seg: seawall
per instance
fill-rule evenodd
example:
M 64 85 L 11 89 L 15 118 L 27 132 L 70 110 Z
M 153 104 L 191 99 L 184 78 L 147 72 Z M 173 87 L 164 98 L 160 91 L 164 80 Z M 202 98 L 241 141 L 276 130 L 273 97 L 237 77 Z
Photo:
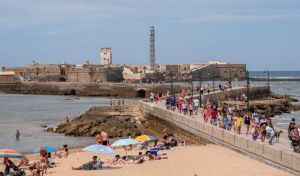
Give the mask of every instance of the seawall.
M 300 155 L 291 151 L 287 149 L 279 149 L 264 143 L 255 142 L 249 139 L 243 137 L 232 132 L 201 122 L 197 120 L 181 114 L 174 112 L 166 110 L 165 107 L 160 107 L 153 104 L 148 103 L 144 101 L 140 100 L 139 105 L 140 111 L 147 115 L 147 114 L 168 122 L 178 127 L 198 136 L 208 140 L 216 144 L 221 145 L 234 150 L 251 157 L 269 164 L 275 167 L 277 167 L 298 175 L 300 175 Z M 263 90 L 268 91 L 269 87 L 257 87 L 252 89 L 255 93 L 255 88 L 259 92 L 263 93 Z M 233 94 L 235 92 L 230 92 Z
M 165 94 L 170 89 L 170 85 L 156 84 L 134 84 L 112 83 L 96 83 L 92 82 L 88 83 L 66 82 L 19 82 L 14 84 L 0 84 L 0 92 L 8 93 L 21 94 L 29 94 L 52 95 L 66 95 L 89 96 L 121 97 L 124 98 L 144 98 L 148 96 L 152 92 L 157 92 L 157 93 L 161 92 Z M 175 93 L 181 93 L 182 88 L 186 88 L 190 85 L 181 84 L 177 84 L 172 86 Z

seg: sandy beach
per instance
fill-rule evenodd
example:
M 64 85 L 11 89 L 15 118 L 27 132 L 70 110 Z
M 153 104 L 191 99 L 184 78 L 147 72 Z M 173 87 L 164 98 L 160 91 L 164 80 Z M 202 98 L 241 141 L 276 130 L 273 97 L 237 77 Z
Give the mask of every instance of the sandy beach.
M 242 175 L 257 176 L 261 175 L 266 176 L 283 176 L 292 175 L 288 173 L 265 164 L 238 153 L 213 144 L 202 146 L 191 146 L 183 147 L 166 151 L 168 159 L 149 161 L 146 156 L 147 161 L 141 164 L 128 164 L 115 166 L 111 168 L 101 170 L 83 171 L 70 170 L 72 166 L 78 166 L 92 159 L 90 158 L 95 155 L 92 153 L 81 152 L 77 148 L 68 158 L 58 159 L 54 159 L 58 166 L 48 170 L 48 175 L 55 176 L 75 175 L 78 176 L 93 176 L 97 175 L 114 176 L 139 176 L 141 175 L 146 176 L 161 175 L 184 176 L 198 176 L 202 175 L 217 176 L 221 175 L 236 176 Z M 111 159 L 114 156 L 104 155 L 96 155 L 103 160 Z M 121 155 L 125 154 L 124 150 L 118 148 L 117 152 Z M 136 154 L 140 151 L 134 150 L 127 153 Z M 103 165 L 107 167 L 107 164 Z

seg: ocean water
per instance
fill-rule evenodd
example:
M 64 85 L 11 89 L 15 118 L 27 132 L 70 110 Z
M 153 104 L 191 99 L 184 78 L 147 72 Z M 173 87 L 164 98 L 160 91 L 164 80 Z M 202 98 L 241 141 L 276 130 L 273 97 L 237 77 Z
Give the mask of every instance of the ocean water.
M 300 78 L 300 71 L 269 71 L 269 77 L 272 78 Z M 261 78 L 267 78 L 267 71 L 249 71 L 249 75 L 250 77 Z
M 29 152 L 42 145 L 49 145 L 55 147 L 61 147 L 64 143 L 74 147 L 77 146 L 81 146 L 91 144 L 94 142 L 94 138 L 78 137 L 80 138 L 69 137 L 59 134 L 54 134 L 45 132 L 41 125 L 46 124 L 56 124 L 62 121 L 64 121 L 66 116 L 75 117 L 85 112 L 90 108 L 94 106 L 108 106 L 108 99 L 104 98 L 79 97 L 71 96 L 58 96 L 36 95 L 26 95 L 4 94 L 0 94 L 0 148 L 7 148 L 14 149 L 21 152 Z M 15 133 L 18 128 L 21 133 L 20 141 L 16 141 L 15 137 Z M 134 100 L 125 100 L 125 103 L 129 103 Z
M 271 91 L 278 94 L 283 94 L 290 95 L 294 98 L 298 99 L 300 102 L 300 81 L 270 81 Z M 296 111 L 289 113 L 285 113 L 274 117 L 273 120 L 274 125 L 284 129 L 287 129 L 288 123 L 292 120 L 290 119 L 295 118 L 297 123 L 300 124 L 300 111 Z M 300 78 L 300 71 L 270 71 L 269 74 L 270 78 L 282 78 L 286 79 L 293 78 Z M 267 78 L 267 73 L 264 71 L 250 71 L 249 74 L 250 77 L 263 78 Z M 267 85 L 267 81 L 252 81 L 251 84 L 255 86 L 262 85 Z M 232 85 L 244 86 L 245 82 L 243 81 L 236 81 L 232 80 Z M 225 82 L 215 81 L 215 85 L 217 88 L 218 84 L 222 84 Z M 213 85 L 212 81 L 206 81 L 208 82 L 203 82 L 203 84 L 208 84 Z M 198 81 L 195 81 L 194 84 L 195 85 L 199 84 Z
M 271 80 L 270 84 L 272 92 L 280 94 L 285 94 L 290 95 L 294 98 L 298 99 L 300 102 L 300 81 L 281 81 L 277 82 L 277 81 L 272 82 Z M 281 128 L 287 129 L 288 125 L 292 118 L 295 118 L 299 125 L 300 123 L 300 111 L 296 111 L 289 113 L 285 113 L 274 117 L 273 120 L 274 125 L 275 125 Z M 300 78 L 300 71 L 270 71 L 269 74 L 270 78 L 286 78 L 284 79 L 293 78 Z M 265 77 L 267 76 L 265 71 L 250 71 L 249 73 L 250 77 L 255 77 L 260 78 Z M 253 82 L 253 84 L 258 85 L 267 85 L 267 82 Z
M 21 152 L 29 152 L 42 145 L 49 145 L 55 147 L 60 147 L 64 144 L 68 144 L 70 146 L 82 146 L 94 143 L 94 138 L 67 137 L 63 135 L 59 134 L 45 133 L 41 125 L 46 124 L 55 124 L 59 122 L 64 121 L 66 116 L 75 117 L 87 111 L 90 107 L 97 106 L 108 106 L 108 99 L 104 98 L 64 96 L 31 95 L 0 94 L 0 148 L 7 148 L 14 149 Z M 276 93 L 292 95 L 294 97 L 300 100 L 300 81 L 282 81 L 280 82 L 270 82 L 271 90 Z M 274 117 L 273 120 L 274 125 L 281 127 L 286 129 L 289 121 L 294 117 L 300 125 L 300 111 L 289 113 Z M 296 78 L 300 77 L 300 71 L 295 72 L 270 72 L 270 77 L 291 77 Z M 255 77 L 263 77 L 267 75 L 263 72 L 250 72 L 250 76 Z M 15 133 L 18 128 L 21 133 L 21 137 L 19 141 L 15 141 Z M 266 85 L 268 82 L 251 82 L 255 85 Z M 236 84 L 243 85 L 245 82 L 233 82 L 231 83 Z M 136 100 L 125 100 L 125 103 L 130 103 Z M 204 84 L 212 84 L 211 82 L 207 82 Z

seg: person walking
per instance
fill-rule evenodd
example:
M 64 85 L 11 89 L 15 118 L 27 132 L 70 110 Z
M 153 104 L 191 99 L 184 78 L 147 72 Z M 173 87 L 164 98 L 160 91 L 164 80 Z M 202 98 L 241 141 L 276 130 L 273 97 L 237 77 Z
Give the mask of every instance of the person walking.
M 19 141 L 21 133 L 20 133 L 19 129 L 17 129 L 16 134 L 16 140 Z

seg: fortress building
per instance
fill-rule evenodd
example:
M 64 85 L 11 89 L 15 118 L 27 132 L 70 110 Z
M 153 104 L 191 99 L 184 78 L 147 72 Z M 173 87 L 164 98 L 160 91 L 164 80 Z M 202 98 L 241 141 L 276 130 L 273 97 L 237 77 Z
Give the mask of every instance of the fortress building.
M 93 64 L 88 61 L 83 64 L 67 64 L 64 60 L 59 64 L 38 64 L 35 60 L 30 64 L 24 67 L 2 67 L 2 72 L 7 72 L 1 75 L 2 82 L 11 82 L 12 73 L 15 73 L 15 80 L 26 81 L 53 81 L 82 82 L 120 82 L 124 81 L 129 82 L 133 82 L 170 81 L 170 78 L 175 81 L 202 80 L 210 80 L 214 79 L 219 80 L 227 80 L 237 78 L 244 78 L 246 75 L 246 64 L 233 64 L 216 60 L 210 61 L 207 63 L 185 64 L 156 64 L 155 41 L 155 30 L 154 26 L 150 26 L 150 44 L 149 65 L 115 64 L 112 63 L 112 49 L 109 47 L 104 47 L 100 49 L 100 64 Z

